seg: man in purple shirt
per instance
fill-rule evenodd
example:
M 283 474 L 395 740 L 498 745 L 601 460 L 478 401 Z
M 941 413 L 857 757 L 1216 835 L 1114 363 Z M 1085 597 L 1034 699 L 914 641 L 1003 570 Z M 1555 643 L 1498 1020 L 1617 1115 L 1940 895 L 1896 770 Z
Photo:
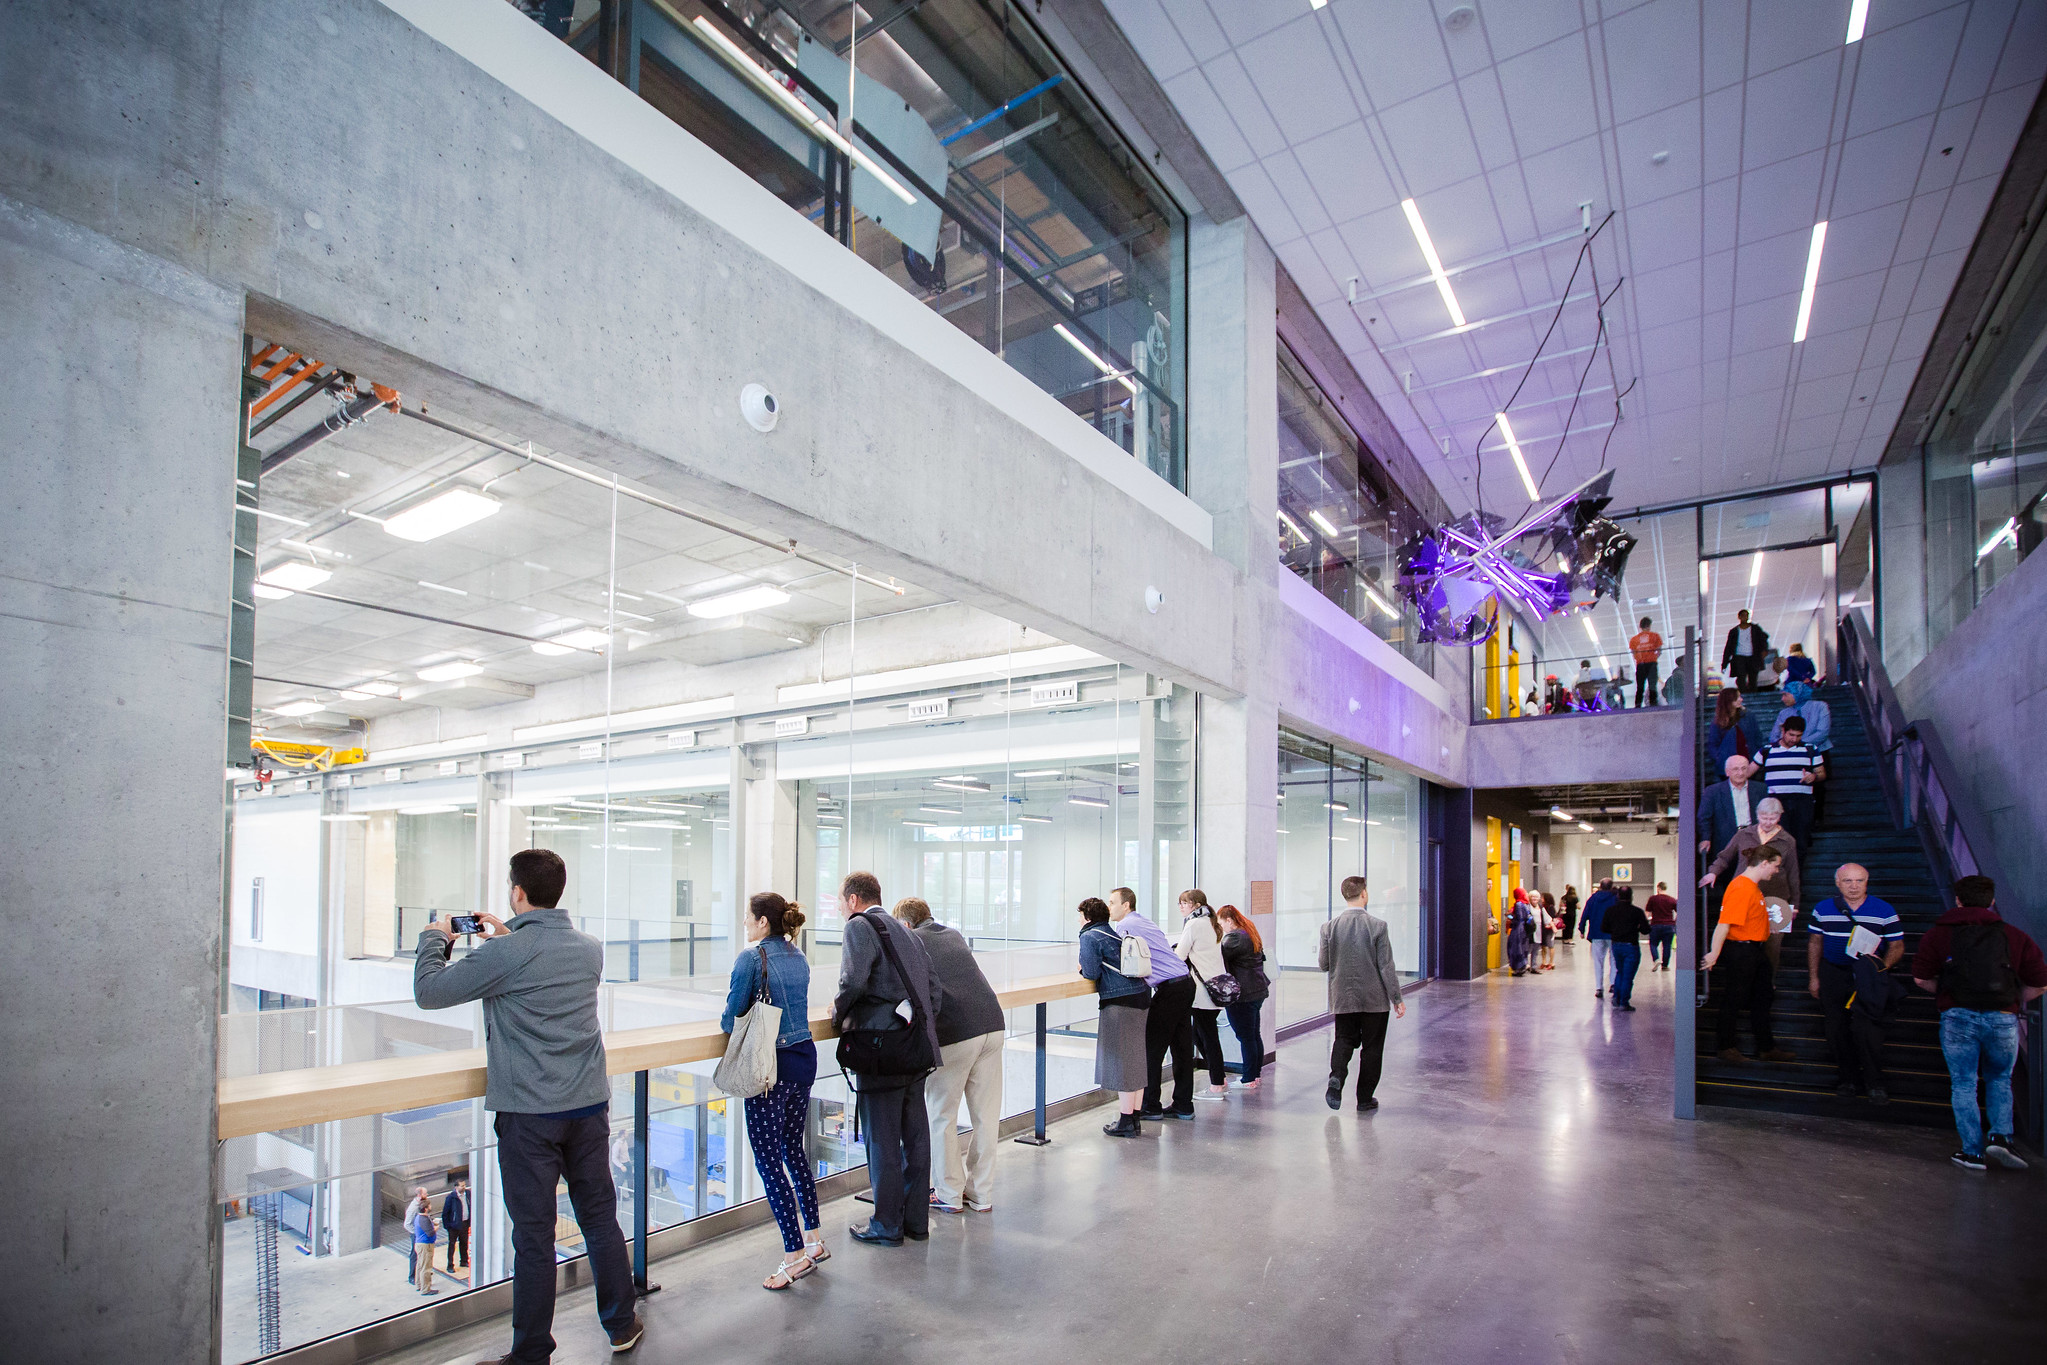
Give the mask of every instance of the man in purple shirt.
M 1140 1118 L 1158 1120 L 1166 1118 L 1193 1119 L 1193 1041 L 1191 1013 L 1194 1003 L 1195 984 L 1187 966 L 1160 926 L 1136 910 L 1136 895 L 1128 887 L 1117 887 L 1107 896 L 1111 920 L 1119 935 L 1141 938 L 1150 950 L 1151 970 L 1146 979 L 1154 992 L 1146 1029 L 1148 1081 L 1138 1113 Z M 1173 1058 L 1174 1088 L 1172 1108 L 1162 1108 L 1162 1072 L 1164 1059 L 1169 1049 Z

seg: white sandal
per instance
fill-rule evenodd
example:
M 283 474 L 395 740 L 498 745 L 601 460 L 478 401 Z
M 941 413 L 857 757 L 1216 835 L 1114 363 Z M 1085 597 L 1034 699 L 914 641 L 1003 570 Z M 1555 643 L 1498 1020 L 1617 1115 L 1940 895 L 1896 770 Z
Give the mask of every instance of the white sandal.
M 805 1243 L 803 1250 L 803 1255 L 815 1265 L 829 1259 L 831 1254 L 822 1241 Z
M 785 1290 L 814 1269 L 814 1263 L 808 1256 L 798 1256 L 793 1260 L 785 1256 L 773 1273 L 763 1281 L 763 1287 L 772 1291 Z M 777 1279 L 781 1280 L 780 1284 L 774 1283 Z

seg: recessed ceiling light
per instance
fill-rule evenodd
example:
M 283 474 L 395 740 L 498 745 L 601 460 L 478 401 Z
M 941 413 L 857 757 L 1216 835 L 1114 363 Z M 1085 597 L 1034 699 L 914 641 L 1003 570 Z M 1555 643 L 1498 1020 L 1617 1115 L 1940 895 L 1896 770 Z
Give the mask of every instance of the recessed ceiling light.
M 1339 539 L 1341 534 L 1337 529 L 1322 512 L 1316 509 L 1311 509 L 1307 514 L 1310 520 L 1331 539 Z
M 461 589 L 426 580 L 416 580 L 417 586 L 431 590 L 454 595 L 469 595 L 468 590 Z
M 1801 343 L 1806 339 L 1828 226 L 1827 221 L 1820 221 L 1813 226 L 1807 266 L 1794 329 L 1793 344 Z
M 1589 823 L 1580 821 L 1579 828 L 1585 832 L 1596 832 L 1595 827 Z
M 1752 588 L 1758 587 L 1766 553 L 1760 550 L 1755 553 L 1752 562 L 1751 573 L 1748 586 Z
M 325 704 L 315 700 L 300 700 L 269 708 L 277 714 L 293 717 L 309 715 L 325 710 Z
M 379 681 L 371 681 L 358 684 L 343 694 L 353 693 L 385 698 L 398 696 L 400 690 L 395 684 Z
M 1069 804 L 1094 808 L 1109 808 L 1111 804 L 1109 800 L 1089 796 L 1073 795 L 1068 798 Z
M 783 604 L 790 600 L 788 593 L 769 585 L 758 584 L 691 603 L 687 608 L 690 614 L 699 618 L 714 619 Z
M 1022 814 L 1017 817 L 1022 822 L 1047 824 L 1054 823 L 1053 817 L 1033 814 Z
M 275 566 L 258 577 L 254 586 L 255 595 L 260 598 L 275 600 L 291 596 L 295 592 L 313 588 L 332 577 L 332 572 L 313 564 L 291 561 Z
M 478 522 L 497 513 L 502 506 L 497 500 L 470 489 L 457 487 L 384 520 L 383 527 L 389 534 L 414 542 L 425 542 Z
M 988 783 L 973 779 L 962 778 L 958 779 L 935 779 L 931 785 L 944 789 L 978 793 L 985 793 L 992 790 Z
M 1582 619 L 1587 634 L 1595 648 L 1600 644 L 1595 624 L 1589 616 Z
M 1869 0 L 1852 0 L 1844 45 L 1853 44 L 1861 40 L 1865 31 Z
M 1464 313 L 1455 296 L 1439 256 L 1414 199 L 1409 198 L 1402 201 L 1401 206 L 1424 257 L 1432 277 L 1456 327 L 1461 330 L 1468 325 Z
M 430 682 L 449 681 L 478 675 L 485 671 L 481 665 L 471 662 L 458 660 L 440 664 L 427 668 L 418 670 L 416 675 L 420 680 Z
M 1077 336 L 1063 323 L 1057 323 L 1053 330 L 1063 339 L 1096 367 L 1104 376 L 1115 379 L 1134 396 L 1137 392 L 1137 388 L 1133 381 L 1106 360 Z
M 582 651 L 602 651 L 610 638 L 604 630 L 585 627 L 554 636 L 551 640 L 535 642 L 532 647 L 534 652 L 544 655 L 557 656 Z
M 920 805 L 919 810 L 924 813 L 957 816 L 964 815 L 963 811 L 955 808 L 927 805 Z
M 1530 500 L 1539 502 L 1540 494 L 1536 483 L 1533 479 L 1518 442 L 1505 412 L 1496 413 L 1496 420 L 1505 439 L 1514 464 Z

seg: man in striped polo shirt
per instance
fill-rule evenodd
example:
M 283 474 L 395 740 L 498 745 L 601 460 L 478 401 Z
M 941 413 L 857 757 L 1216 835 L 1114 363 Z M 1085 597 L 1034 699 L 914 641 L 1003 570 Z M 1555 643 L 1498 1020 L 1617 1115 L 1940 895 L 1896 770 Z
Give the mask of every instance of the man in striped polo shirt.
M 1755 758 L 1768 796 L 1777 797 L 1784 805 L 1783 823 L 1793 836 L 1802 858 L 1810 846 L 1815 784 L 1825 775 L 1824 763 L 1820 754 L 1804 743 L 1805 722 L 1802 717 L 1792 715 L 1785 718 L 1781 731 L 1781 742 L 1766 747 Z
M 1893 906 L 1868 894 L 1869 875 L 1862 865 L 1846 862 L 1835 873 L 1836 896 L 1820 902 L 1813 910 L 1807 949 L 1810 994 L 1821 1003 L 1826 1035 L 1837 1066 L 1837 1091 L 1844 1097 L 1853 1096 L 1860 1085 L 1873 1103 L 1887 1103 L 1888 1096 L 1881 1058 L 1883 1036 L 1879 1017 L 1870 1009 L 1850 1009 L 1857 992 L 1856 960 L 1849 953 L 1851 936 L 1858 925 L 1876 935 L 1880 943 L 1867 954 L 1887 972 L 1901 960 L 1905 946 L 1900 918 Z

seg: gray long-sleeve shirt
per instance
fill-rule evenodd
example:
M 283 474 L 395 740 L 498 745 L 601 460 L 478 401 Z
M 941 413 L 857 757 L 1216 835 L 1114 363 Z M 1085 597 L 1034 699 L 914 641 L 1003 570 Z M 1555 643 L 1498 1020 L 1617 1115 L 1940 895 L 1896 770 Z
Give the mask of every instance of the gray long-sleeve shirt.
M 1004 1030 L 1006 1021 L 999 999 L 975 960 L 972 947 L 960 932 L 930 919 L 916 929 L 913 934 L 925 948 L 943 990 L 937 1020 L 937 1037 L 941 1047 Z
M 1319 965 L 1329 976 L 1329 1006 L 1332 1013 L 1387 1012 L 1402 996 L 1386 923 L 1359 906 L 1349 907 L 1320 928 Z
M 485 1105 L 492 1112 L 559 1113 L 609 1101 L 610 1089 L 598 1012 L 598 988 L 604 966 L 600 941 L 575 929 L 564 910 L 533 909 L 508 921 L 508 933 L 488 940 L 460 961 L 450 961 L 452 939 L 437 930 L 421 931 L 415 966 L 414 999 L 422 1009 L 442 1009 L 480 999 L 484 1004 L 488 1064 Z

